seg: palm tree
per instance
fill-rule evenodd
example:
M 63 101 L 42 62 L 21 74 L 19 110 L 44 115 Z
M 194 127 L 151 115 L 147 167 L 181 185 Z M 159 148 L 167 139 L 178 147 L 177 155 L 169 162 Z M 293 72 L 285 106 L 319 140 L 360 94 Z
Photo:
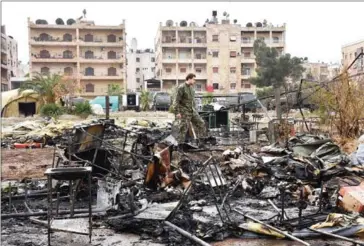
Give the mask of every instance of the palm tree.
M 107 93 L 109 96 L 119 96 L 125 93 L 124 92 L 124 91 L 119 84 L 109 84 L 108 88 Z
M 147 111 L 149 108 L 149 96 L 150 92 L 145 90 L 144 89 L 141 93 L 140 98 L 140 103 L 142 112 L 143 111 Z
M 38 73 L 31 79 L 23 83 L 20 88 L 20 91 L 23 91 L 29 89 L 33 90 L 38 93 L 41 98 L 43 99 L 43 103 L 45 104 L 54 103 L 56 102 L 57 93 L 61 93 L 65 91 L 65 89 L 62 85 L 62 76 L 61 76 L 57 74 L 47 74 L 46 76 L 40 73 Z

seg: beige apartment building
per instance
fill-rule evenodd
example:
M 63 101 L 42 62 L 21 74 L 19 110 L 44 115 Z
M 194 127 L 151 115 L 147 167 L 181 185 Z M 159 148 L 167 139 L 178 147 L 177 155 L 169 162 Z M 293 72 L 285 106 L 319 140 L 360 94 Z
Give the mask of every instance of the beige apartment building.
M 253 44 L 256 39 L 263 39 L 268 46 L 277 48 L 282 55 L 285 51 L 285 25 L 281 26 L 276 26 L 259 23 L 253 24 L 249 23 L 245 26 L 238 25 L 236 19 L 232 23 L 226 18 L 220 22 L 217 19 L 217 13 L 213 10 L 213 16 L 211 21 L 206 22 L 202 27 L 193 22 L 188 24 L 185 20 L 178 24 L 169 19 L 163 27 L 161 22 L 155 40 L 156 58 L 156 74 L 157 78 L 162 80 L 162 88 L 166 91 L 170 90 L 175 86 L 185 81 L 186 75 L 191 72 L 196 74 L 196 91 L 203 92 L 212 88 L 214 92 L 218 93 L 237 92 L 255 92 L 255 86 L 249 83 L 249 78 L 255 75 L 256 62 L 253 52 Z
M 359 41 L 355 42 L 342 46 L 342 64 L 343 68 L 347 68 L 355 59 L 360 54 L 364 52 L 364 40 Z M 359 59 L 353 65 L 349 70 L 350 74 L 355 76 L 358 75 L 362 75 L 364 72 L 364 55 L 361 55 Z
M 10 81 L 12 77 L 16 77 L 17 75 L 18 63 L 18 46 L 17 42 L 13 37 L 6 34 L 6 30 L 5 26 L 1 26 L 1 91 L 7 91 L 11 89 L 11 85 Z
M 326 80 L 329 79 L 330 74 L 329 71 L 329 64 L 322 62 L 306 62 L 302 64 L 304 65 L 302 66 L 306 69 L 305 70 L 303 74 L 303 77 L 308 79 L 317 81 L 321 81 L 321 82 Z
M 71 25 L 45 24 L 36 24 L 28 18 L 29 38 L 29 53 L 30 57 L 29 70 L 32 75 L 36 73 L 51 74 L 56 73 L 64 75 L 68 78 L 76 82 L 78 89 L 73 93 L 89 99 L 98 96 L 106 95 L 109 84 L 118 84 L 126 90 L 126 42 L 125 19 L 121 25 L 113 26 L 105 26 L 95 25 L 94 21 L 78 20 Z

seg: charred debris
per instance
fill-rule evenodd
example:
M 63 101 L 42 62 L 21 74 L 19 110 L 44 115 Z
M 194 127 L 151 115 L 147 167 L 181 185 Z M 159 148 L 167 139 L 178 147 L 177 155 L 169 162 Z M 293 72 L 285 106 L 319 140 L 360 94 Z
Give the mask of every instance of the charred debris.
M 133 126 L 126 128 L 115 125 L 113 120 L 98 120 L 93 123 L 75 127 L 61 136 L 54 148 L 53 166 L 45 172 L 48 180 L 26 180 L 16 183 L 2 183 L 2 223 L 6 225 L 10 221 L 29 218 L 33 223 L 39 223 L 48 227 L 49 231 L 64 231 L 88 235 L 91 241 L 92 230 L 102 225 L 114 229 L 115 233 L 128 232 L 139 234 L 143 238 L 171 245 L 209 245 L 208 242 L 219 241 L 229 237 L 243 238 L 265 238 L 290 239 L 309 246 L 305 240 L 317 237 L 340 238 L 347 241 L 363 244 L 351 238 L 364 229 L 364 220 L 360 215 L 363 211 L 364 199 L 357 194 L 362 194 L 363 168 L 352 164 L 351 160 L 332 140 L 319 135 L 296 134 L 283 143 L 279 141 L 270 144 L 267 137 L 268 133 L 264 131 L 253 144 L 246 130 L 236 131 L 223 129 L 207 139 L 201 139 L 204 148 L 197 148 L 193 139 L 182 148 L 176 146 L 171 125 L 165 128 Z M 57 227 L 55 221 L 82 218 L 88 218 L 84 232 Z M 90 180 L 86 172 L 92 170 Z

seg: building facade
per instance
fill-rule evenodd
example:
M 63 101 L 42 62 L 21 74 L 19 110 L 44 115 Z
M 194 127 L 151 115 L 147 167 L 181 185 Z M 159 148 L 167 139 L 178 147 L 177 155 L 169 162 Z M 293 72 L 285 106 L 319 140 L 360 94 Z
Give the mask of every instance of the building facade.
M 65 76 L 76 83 L 78 89 L 73 93 L 89 99 L 98 96 L 106 95 L 110 84 L 117 84 L 126 90 L 126 42 L 125 19 L 121 25 L 113 26 L 105 26 L 95 25 L 93 21 L 81 20 L 75 21 L 71 19 L 67 20 L 67 25 L 51 24 L 36 24 L 28 18 L 29 40 L 29 53 L 30 57 L 29 66 L 29 71 L 32 76 L 37 73 L 48 74 L 58 73 Z
M 6 91 L 11 89 L 11 78 L 17 76 L 18 62 L 18 46 L 17 42 L 13 37 L 6 34 L 6 30 L 5 26 L 1 26 L 1 91 Z
M 134 91 L 132 92 L 139 91 L 145 88 L 145 80 L 153 79 L 155 76 L 155 55 L 153 49 L 149 49 L 141 50 L 137 49 L 137 40 L 133 37 L 130 48 L 127 54 L 127 85 L 128 91 Z
M 161 22 L 155 40 L 156 58 L 156 77 L 162 80 L 163 90 L 167 91 L 172 89 L 176 85 L 185 81 L 186 75 L 191 72 L 196 74 L 196 91 L 202 92 L 208 90 L 212 90 L 219 93 L 236 92 L 255 92 L 255 86 L 249 83 L 249 78 L 255 75 L 256 64 L 253 49 L 253 44 L 256 39 L 264 39 L 265 43 L 270 47 L 275 47 L 282 55 L 285 51 L 285 25 L 281 26 L 274 26 L 270 24 L 262 23 L 253 24 L 249 23 L 245 26 L 238 25 L 236 19 L 232 23 L 226 18 L 220 22 L 217 19 L 217 12 L 213 11 L 212 21 L 208 21 L 201 27 L 192 21 L 189 25 L 185 20 L 179 24 L 169 20 L 164 27 Z
M 364 52 L 364 40 L 359 41 L 355 42 L 342 46 L 342 65 L 344 69 L 351 65 L 351 64 L 356 58 L 358 56 Z M 359 75 L 363 75 L 364 71 L 364 55 L 361 55 L 357 61 L 353 64 L 349 70 L 349 74 L 354 76 Z
M 327 80 L 330 78 L 329 69 L 329 64 L 322 62 L 305 62 L 302 64 L 305 69 L 305 70 L 303 73 L 303 77 L 308 79 L 322 82 Z

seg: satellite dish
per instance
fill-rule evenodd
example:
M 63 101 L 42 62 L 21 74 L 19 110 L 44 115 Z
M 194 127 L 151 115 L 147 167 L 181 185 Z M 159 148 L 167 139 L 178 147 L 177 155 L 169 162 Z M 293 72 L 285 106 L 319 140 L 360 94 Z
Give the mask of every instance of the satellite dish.
M 66 23 L 68 24 L 66 25 L 71 25 L 77 22 L 73 19 L 68 19 Z
M 256 25 L 256 27 L 262 27 L 262 23 L 261 22 L 257 22 Z
M 238 23 L 237 22 L 237 19 L 234 19 L 234 24 Z
M 189 26 L 192 27 L 196 27 L 197 26 L 195 22 L 191 22 Z
M 185 21 L 181 21 L 180 24 L 181 27 L 186 27 L 187 26 L 187 22 Z
M 250 22 L 246 24 L 246 27 L 253 27 L 253 24 Z
M 226 16 L 227 14 L 227 12 L 225 10 L 223 13 L 223 16 Z
M 167 20 L 166 22 L 166 26 L 170 27 L 174 25 L 172 24 L 174 24 L 172 20 Z

